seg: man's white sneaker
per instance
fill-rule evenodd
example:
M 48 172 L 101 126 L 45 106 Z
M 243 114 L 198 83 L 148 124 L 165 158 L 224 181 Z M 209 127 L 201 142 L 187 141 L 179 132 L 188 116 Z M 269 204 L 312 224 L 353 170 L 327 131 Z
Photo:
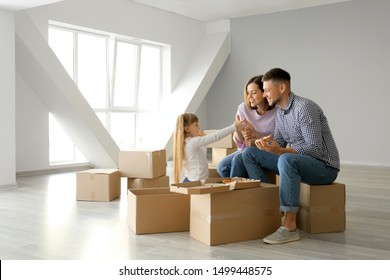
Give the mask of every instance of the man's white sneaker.
M 295 231 L 291 232 L 285 227 L 281 226 L 277 231 L 263 239 L 264 243 L 271 244 L 281 244 L 300 240 L 300 236 L 299 231 L 297 228 Z

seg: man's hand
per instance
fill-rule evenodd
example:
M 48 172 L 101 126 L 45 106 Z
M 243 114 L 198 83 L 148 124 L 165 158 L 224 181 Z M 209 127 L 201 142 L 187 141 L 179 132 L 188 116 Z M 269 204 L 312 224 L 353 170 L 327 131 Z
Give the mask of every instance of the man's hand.
M 281 148 L 277 141 L 274 140 L 271 135 L 267 135 L 269 136 L 266 136 L 256 140 L 255 143 L 256 147 L 257 147 L 262 150 L 275 154 L 280 154 L 281 152 Z

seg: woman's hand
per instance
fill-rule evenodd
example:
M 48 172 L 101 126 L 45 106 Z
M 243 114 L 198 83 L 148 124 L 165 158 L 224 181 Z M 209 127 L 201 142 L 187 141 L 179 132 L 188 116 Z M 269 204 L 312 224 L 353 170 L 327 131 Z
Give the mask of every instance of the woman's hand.
M 254 127 L 250 122 L 246 122 L 246 124 L 245 128 L 242 132 L 243 138 L 244 138 L 244 142 L 246 146 L 252 146 L 253 143 L 255 139 L 255 131 Z

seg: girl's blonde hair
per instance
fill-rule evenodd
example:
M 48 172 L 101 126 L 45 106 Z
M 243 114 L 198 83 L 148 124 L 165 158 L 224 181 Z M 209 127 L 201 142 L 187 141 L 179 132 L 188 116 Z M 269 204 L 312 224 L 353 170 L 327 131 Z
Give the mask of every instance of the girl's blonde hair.
M 179 183 L 181 175 L 182 168 L 182 164 L 185 156 L 184 151 L 185 140 L 186 136 L 185 127 L 190 125 L 195 122 L 199 121 L 197 115 L 190 113 L 184 113 L 179 115 L 176 122 L 176 126 L 174 134 L 173 154 L 174 168 L 174 182 Z

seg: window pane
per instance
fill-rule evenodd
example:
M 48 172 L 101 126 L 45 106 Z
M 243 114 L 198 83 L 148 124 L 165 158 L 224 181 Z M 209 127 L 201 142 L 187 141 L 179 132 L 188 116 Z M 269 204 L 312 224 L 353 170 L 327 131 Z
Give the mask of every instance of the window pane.
M 158 114 L 150 112 L 146 113 L 138 113 L 137 118 L 138 116 L 138 122 L 136 134 L 137 135 L 136 144 L 136 148 L 147 149 L 157 149 L 161 148 L 160 144 L 162 144 L 157 140 L 156 142 L 156 134 L 155 136 L 156 131 L 150 128 L 155 127 L 157 122 L 162 118 Z
M 53 28 L 49 28 L 49 44 L 52 49 L 72 79 L 73 79 L 73 65 L 74 60 L 73 59 L 74 55 L 73 50 L 73 32 L 61 30 Z
M 78 63 L 77 84 L 82 93 L 89 103 L 92 108 L 105 108 L 107 103 L 107 71 L 106 38 L 91 35 L 79 34 L 78 37 Z
M 135 147 L 135 139 L 134 135 L 135 129 L 135 113 L 111 113 L 111 127 L 110 131 L 111 135 L 117 144 L 119 148 L 123 150 L 130 149 Z
M 161 49 L 157 47 L 147 46 L 142 46 L 140 68 L 140 78 L 139 85 L 138 102 L 140 110 L 150 110 L 154 109 L 159 108 L 161 92 Z
M 132 44 L 121 42 L 117 42 L 116 47 L 115 75 L 114 85 L 113 100 L 113 105 L 120 107 L 134 107 L 134 101 L 136 73 L 136 64 L 137 46 Z

